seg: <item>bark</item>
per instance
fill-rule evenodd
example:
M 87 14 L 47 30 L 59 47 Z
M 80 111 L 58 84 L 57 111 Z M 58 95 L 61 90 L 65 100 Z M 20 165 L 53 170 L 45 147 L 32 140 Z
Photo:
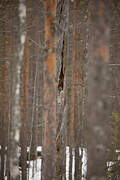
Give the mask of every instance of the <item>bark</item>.
M 21 133 L 21 162 L 22 174 L 22 178 L 23 180 L 27 180 L 27 150 L 28 134 L 28 130 L 27 132 L 28 126 L 28 118 L 27 116 L 28 112 L 27 114 L 28 108 L 28 101 L 29 103 L 28 96 L 29 98 L 28 91 L 29 75 L 29 52 L 28 43 L 28 39 L 26 38 L 25 48 L 24 52 L 24 56 L 22 64 L 21 79 L 22 83 L 21 92 L 21 116 L 22 124 L 21 128 L 22 126 Z
M 67 122 L 67 131 L 66 135 L 67 141 L 67 145 L 69 146 L 70 150 L 69 149 L 70 154 L 69 171 L 69 179 L 71 180 L 72 178 L 72 148 L 73 148 L 75 144 L 74 143 L 75 138 L 74 129 L 74 87 L 73 70 L 73 61 L 74 59 L 72 57 L 73 52 L 72 35 L 72 3 L 68 1 L 67 7 L 67 52 L 66 69 L 66 96 L 67 116 L 66 114 Z
M 105 145 L 107 140 L 106 138 L 107 136 L 105 127 L 107 122 L 108 114 L 108 110 L 109 108 L 107 100 L 107 96 L 109 81 L 108 65 L 109 59 L 109 47 L 110 31 L 109 27 L 110 17 L 109 10 L 110 12 L 110 1 L 103 0 L 99 1 L 95 0 L 96 1 L 89 1 L 89 34 L 88 55 L 89 59 L 88 80 L 88 173 L 87 178 L 90 180 L 94 179 L 95 180 L 101 180 L 106 179 L 106 147 Z
M 13 96 L 12 113 L 12 128 L 10 134 L 11 138 L 11 142 L 10 161 L 10 175 L 12 180 L 16 180 L 20 179 L 19 172 L 19 166 L 18 168 L 19 160 L 19 146 L 18 148 L 20 137 L 21 118 L 20 113 L 20 82 L 21 66 L 22 60 L 24 53 L 24 48 L 26 36 L 26 32 L 25 28 L 26 22 L 26 7 L 25 2 L 24 0 L 20 0 L 18 5 L 19 9 L 18 13 L 19 17 L 20 25 L 19 39 L 17 43 L 17 50 L 14 55 L 14 68 L 13 84 L 12 92 Z
M 72 18 L 73 28 L 72 32 L 73 50 L 72 56 L 73 60 L 73 75 L 74 95 L 74 122 L 75 142 L 75 179 L 77 180 L 81 179 L 82 173 L 82 165 L 81 167 L 82 161 L 81 163 L 82 158 L 79 153 L 79 149 L 81 146 L 81 148 L 85 145 L 83 141 L 84 126 L 83 117 L 83 111 L 85 111 L 83 108 L 83 96 L 84 76 L 84 67 L 86 63 L 86 43 L 87 33 L 87 29 L 88 1 L 83 1 L 85 2 L 77 0 L 73 2 L 72 9 Z
M 56 51 L 57 61 L 56 65 L 57 69 L 57 82 L 58 86 L 57 91 L 57 107 L 56 111 L 57 117 L 57 133 L 56 138 L 57 148 L 56 167 L 56 180 L 59 179 L 57 180 L 61 179 L 61 180 L 66 178 L 65 170 L 66 164 L 65 159 L 66 159 L 65 155 L 66 157 L 66 112 L 65 93 L 65 71 L 66 53 L 66 37 L 65 33 L 66 29 L 66 18 L 65 18 L 67 10 L 67 1 L 65 0 L 63 0 L 57 3 L 57 43 Z
M 119 74 L 120 62 L 119 64 L 120 50 L 119 43 L 120 33 L 119 29 L 120 27 L 120 23 L 117 22 L 119 22 L 120 14 L 119 5 L 119 1 L 117 0 L 113 1 L 112 2 L 112 11 L 111 28 L 111 43 L 110 54 L 111 54 L 109 66 L 112 78 L 111 83 L 109 95 L 109 99 L 112 105 L 111 108 L 111 113 L 116 112 L 117 113 L 120 115 L 120 111 L 119 109 L 120 105 L 119 100 L 120 100 L 119 85 Z M 109 114 L 111 115 L 113 114 Z
M 0 128 L 1 136 L 1 140 L 0 144 L 1 146 L 0 153 L 1 159 L 0 164 L 1 162 L 0 177 L 2 179 L 4 179 L 5 171 L 5 150 L 6 144 L 7 130 L 7 126 L 6 128 L 7 122 L 6 116 L 7 110 L 7 104 L 6 100 L 7 102 L 6 90 L 7 92 L 6 87 L 6 72 L 7 74 L 6 69 L 7 71 L 6 66 L 6 59 L 5 61 L 6 55 L 6 31 L 5 33 L 6 27 L 6 22 L 5 24 L 6 18 L 3 18 L 3 27 L 2 32 L 3 30 L 2 37 L 3 35 L 2 43 L 1 58 L 3 59 L 1 63 L 0 64 L 0 74 L 1 78 L 0 81 L 0 85 L 1 89 L 0 92 L 1 96 L 0 94 L 1 110 L 0 108 L 1 114 L 0 112 L 1 116 L 1 130 Z M 4 10 L 3 13 L 5 13 Z
M 38 115 L 37 108 L 37 99 L 38 85 L 39 81 L 38 83 L 39 63 L 40 58 L 39 49 L 40 49 L 39 44 L 39 37 L 40 39 L 39 32 L 39 1 L 35 1 L 34 3 L 33 1 L 33 9 L 34 19 L 33 21 L 35 25 L 34 26 L 34 31 L 37 33 L 33 33 L 32 31 L 32 36 L 34 43 L 33 50 L 35 57 L 34 56 L 35 66 L 35 70 L 31 67 L 33 72 L 33 70 L 35 71 L 34 75 L 33 84 L 33 94 L 32 111 L 32 122 L 31 126 L 32 126 L 31 132 L 30 147 L 31 155 L 32 159 L 36 159 L 37 157 L 37 152 L 36 152 L 38 141 L 37 143 L 38 133 L 37 125 L 38 127 L 38 122 L 37 113 Z
M 108 161 L 114 161 L 115 165 L 108 171 L 108 179 L 111 178 L 111 180 L 116 180 L 120 178 L 119 168 L 118 153 L 116 153 L 116 149 L 120 149 L 120 145 L 119 141 L 120 137 L 119 131 L 120 127 L 120 123 L 119 119 L 120 115 L 120 72 L 119 74 L 120 69 L 120 65 L 119 61 L 120 55 L 120 48 L 119 44 L 120 34 L 119 28 L 120 30 L 120 25 L 119 21 L 120 17 L 119 2 L 118 0 L 112 1 L 111 6 L 112 15 L 111 22 L 111 29 L 110 48 L 110 57 L 109 66 L 111 77 L 110 89 L 108 95 L 108 99 L 110 103 L 111 104 L 109 113 L 108 136 L 108 142 L 107 144 L 109 149 L 108 156 Z
M 38 53 L 39 53 L 38 68 L 39 69 L 38 74 L 38 88 L 37 92 L 38 96 L 37 94 L 38 102 L 38 145 L 41 146 L 42 146 L 43 134 L 43 125 L 44 127 L 43 118 L 43 93 L 44 95 L 43 88 L 43 79 L 44 67 L 43 69 L 44 65 L 44 58 L 43 54 L 44 48 L 44 10 L 43 12 L 44 6 L 44 1 L 41 0 L 39 4 L 39 32 L 38 36 L 39 38 L 39 42 L 38 42 L 41 46 Z
M 9 45 L 8 43 L 9 48 L 8 53 L 9 51 L 9 56 L 11 57 L 9 62 L 8 65 L 9 63 L 8 69 L 9 67 L 8 74 L 9 75 L 8 82 L 8 99 L 9 97 L 8 102 L 8 127 L 7 132 L 8 130 L 7 139 L 7 165 L 6 169 L 7 173 L 7 179 L 10 180 L 10 151 L 11 145 L 10 140 L 11 142 L 10 134 L 11 130 L 12 114 L 12 79 L 13 75 L 12 77 L 13 66 L 12 66 L 14 58 L 14 42 L 15 32 L 13 27 L 14 27 L 15 12 L 14 8 L 15 8 L 13 4 L 9 6 L 12 8 L 10 9 L 9 10 L 9 14 L 10 18 L 9 25 L 10 32 Z
M 47 180 L 51 179 L 54 180 L 56 179 L 56 27 L 55 23 L 56 17 L 56 0 L 46 0 L 44 1 L 45 9 L 45 39 L 46 51 L 46 56 L 44 64 L 44 125 L 44 133 L 43 152 L 43 163 L 42 180 Z

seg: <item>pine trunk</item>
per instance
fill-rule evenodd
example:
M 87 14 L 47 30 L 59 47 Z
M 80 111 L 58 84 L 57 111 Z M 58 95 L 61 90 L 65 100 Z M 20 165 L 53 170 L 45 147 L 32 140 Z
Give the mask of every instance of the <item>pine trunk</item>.
M 44 1 L 45 7 L 45 38 L 46 52 L 46 56 L 44 64 L 44 133 L 43 152 L 43 159 L 42 180 L 48 180 L 53 179 L 51 180 L 56 180 L 56 27 L 55 23 L 56 17 L 56 0 L 46 0 Z

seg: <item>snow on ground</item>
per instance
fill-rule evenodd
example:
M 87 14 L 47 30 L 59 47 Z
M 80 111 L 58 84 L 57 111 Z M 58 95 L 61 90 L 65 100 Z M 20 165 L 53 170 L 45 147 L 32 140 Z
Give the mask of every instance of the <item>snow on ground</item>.
M 29 180 L 41 180 L 41 166 L 42 160 L 43 159 L 39 158 L 35 161 L 31 161 L 30 163 L 29 176 Z M 33 170 L 34 168 L 35 168 L 34 173 Z M 37 166 L 35 167 L 33 166 Z
M 81 150 L 82 149 L 83 153 L 82 160 L 82 180 L 86 180 L 87 170 L 87 150 L 88 149 L 84 148 L 80 148 L 80 152 Z
M 37 160 L 28 162 L 29 166 L 28 175 L 28 180 L 39 180 L 37 179 L 41 180 L 41 172 L 42 162 L 42 158 L 39 156 Z M 85 148 L 79 148 L 79 155 L 82 155 L 82 180 L 86 180 L 87 168 L 87 149 Z M 69 180 L 69 168 L 70 154 L 70 150 L 68 145 L 66 148 L 66 180 Z M 72 151 L 72 180 L 76 180 L 74 179 L 75 167 L 75 148 L 73 148 Z M 110 168 L 116 163 L 112 161 L 108 161 L 110 162 L 107 162 L 107 166 L 110 171 Z M 116 149 L 116 153 L 118 153 L 118 160 L 120 160 L 120 150 Z M 42 147 L 40 146 L 37 147 L 37 152 L 42 152 Z M 28 153 L 30 149 L 30 148 L 28 146 L 27 151 Z M 5 175 L 5 180 L 7 180 L 7 178 Z M 1 145 L 0 148 L 1 150 Z M 1 157 L 0 159 L 1 161 Z M 20 179 L 22 180 L 22 178 Z M 20 152 L 20 149 L 19 150 Z
M 30 161 L 29 176 L 29 180 L 39 180 L 37 179 L 41 180 L 41 171 L 42 159 L 40 157 L 35 161 Z M 84 148 L 80 149 L 82 148 L 78 149 L 80 150 L 80 156 L 82 151 L 83 155 L 82 160 L 83 165 L 82 163 L 83 166 L 82 167 L 82 180 L 86 180 L 87 166 L 87 150 Z M 69 146 L 67 146 L 66 149 L 66 180 L 69 180 L 69 163 L 70 157 Z M 72 160 L 72 180 L 76 180 L 74 179 L 75 167 L 75 148 L 73 148 L 72 153 L 72 157 L 73 155 Z M 41 151 L 40 152 L 42 151 L 42 147 L 40 145 L 37 149 L 37 151 Z M 29 149 L 28 150 L 29 152 Z
M 66 149 L 66 180 L 69 180 L 69 163 L 70 155 L 69 150 L 69 146 L 67 146 Z
M 75 148 L 73 148 L 72 151 L 72 180 L 74 180 L 75 168 Z
M 42 162 L 42 158 L 40 157 L 38 157 L 38 159 L 34 161 L 30 161 L 29 175 L 28 178 L 30 180 L 41 180 L 41 172 Z M 42 152 L 42 147 L 40 146 L 37 147 L 37 152 Z M 29 146 L 27 149 L 28 153 L 29 151 Z
M 30 165 L 28 173 L 28 180 L 41 180 L 41 172 L 42 162 L 42 158 L 40 155 L 37 160 L 33 161 L 33 160 L 27 163 Z M 79 155 L 82 155 L 82 180 L 86 180 L 87 168 L 87 149 L 85 148 L 79 148 Z M 66 180 L 69 180 L 69 166 L 70 154 L 70 150 L 68 145 L 66 148 Z M 75 148 L 73 148 L 72 151 L 72 180 L 76 180 L 74 179 L 75 167 Z M 108 161 L 110 162 L 107 162 L 107 166 L 110 171 L 110 168 L 116 163 L 112 161 Z M 118 153 L 118 160 L 120 160 L 120 150 L 118 149 L 116 149 L 116 153 Z M 42 152 L 42 147 L 40 146 L 37 147 L 37 152 Z M 27 152 L 29 152 L 29 149 L 31 148 L 27 148 Z M 5 180 L 7 180 L 7 178 L 5 175 Z M 1 162 L 1 158 L 0 156 L 0 160 Z M 1 150 L 1 145 L 0 148 Z M 5 160 L 6 162 L 6 157 Z M 20 149 L 19 150 L 20 152 Z
M 28 162 L 29 166 L 30 165 L 28 173 L 28 179 L 31 180 L 41 180 L 41 172 L 42 162 L 42 158 L 39 156 L 37 160 Z M 85 148 L 79 148 L 79 155 L 82 155 L 82 180 L 86 180 L 87 168 L 87 149 Z M 66 149 L 66 180 L 69 180 L 69 163 L 70 157 L 69 146 L 67 146 Z M 72 180 L 76 180 L 74 179 L 75 167 L 75 148 L 73 148 L 72 151 Z M 110 168 L 116 163 L 112 161 L 108 161 L 110 162 L 107 162 L 107 166 L 110 171 Z M 120 160 L 120 150 L 118 149 L 116 149 L 116 153 L 118 153 L 118 160 Z M 40 146 L 37 147 L 37 152 L 42 152 L 42 147 Z M 27 151 L 28 153 L 30 149 L 30 148 L 28 146 Z M 7 180 L 7 178 L 5 175 L 5 180 Z M 1 156 L 0 158 L 0 163 L 1 161 Z M 1 151 L 1 147 L 0 145 L 0 149 Z M 19 148 L 19 152 L 20 154 L 20 150 Z M 6 157 L 5 160 L 6 162 Z M 1 162 L 0 164 L 1 166 Z

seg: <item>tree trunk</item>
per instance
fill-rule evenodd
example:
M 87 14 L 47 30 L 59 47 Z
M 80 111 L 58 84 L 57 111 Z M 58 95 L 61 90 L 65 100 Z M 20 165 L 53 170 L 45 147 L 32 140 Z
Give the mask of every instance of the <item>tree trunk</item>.
M 19 146 L 18 148 L 20 137 L 21 118 L 20 113 L 20 81 L 21 67 L 22 59 L 24 54 L 24 50 L 26 35 L 25 27 L 26 23 L 26 7 L 25 2 L 24 0 L 20 0 L 18 5 L 19 9 L 18 14 L 19 15 L 20 29 L 18 37 L 19 37 L 16 46 L 17 44 L 17 49 L 14 55 L 14 63 L 13 61 L 14 67 L 12 92 L 13 96 L 12 111 L 12 123 L 11 121 L 12 126 L 10 134 L 11 138 L 10 164 L 10 171 L 11 179 L 14 180 L 18 180 L 20 179 L 19 170 Z
M 77 0 L 73 2 L 72 9 L 72 19 L 73 29 L 72 33 L 73 49 L 72 57 L 73 59 L 73 73 L 74 97 L 74 123 L 75 143 L 75 172 L 74 176 L 75 180 L 77 180 L 81 179 L 82 175 L 82 165 L 81 167 L 82 162 L 82 158 L 79 153 L 79 148 L 83 148 L 83 146 L 85 146 L 83 138 L 83 134 L 84 132 L 83 127 L 84 122 L 83 121 L 83 110 L 84 112 L 83 105 L 83 97 L 84 75 L 83 77 L 85 62 L 86 64 L 86 57 L 85 59 L 86 53 L 86 44 L 87 32 L 87 28 L 88 2 L 87 0 L 83 1 L 85 2 Z
M 23 180 L 27 180 L 27 151 L 28 135 L 28 130 L 27 132 L 28 124 L 28 116 L 27 118 L 28 104 L 29 100 L 28 99 L 29 95 L 28 97 L 28 91 L 29 75 L 29 51 L 28 44 L 28 40 L 26 37 L 26 40 L 24 56 L 22 64 L 22 70 L 21 74 L 22 78 L 21 77 L 22 82 L 21 93 L 22 94 L 21 101 L 21 118 L 22 122 L 21 135 L 21 162 L 22 174 L 22 178 Z
M 90 0 L 89 3 L 89 40 L 88 55 L 89 59 L 88 80 L 88 171 L 87 178 L 90 180 L 94 179 L 95 180 L 105 180 L 106 178 L 106 147 L 105 145 L 107 140 L 106 137 L 107 137 L 106 130 L 105 126 L 106 126 L 108 115 L 108 110 L 109 108 L 107 100 L 107 96 L 109 81 L 108 65 L 109 59 L 109 45 L 110 33 L 109 35 L 110 28 L 109 30 L 110 15 L 109 13 L 110 9 L 109 5 L 110 1 L 106 0 L 100 0 L 102 1 L 94 0 Z
M 44 1 L 45 7 L 45 35 L 46 55 L 44 66 L 44 124 L 45 122 L 44 129 L 44 133 L 43 152 L 43 163 L 42 180 L 50 180 L 48 179 L 56 180 L 56 27 L 55 23 L 56 17 L 56 0 L 46 0 Z
M 66 173 L 65 169 L 66 165 L 66 125 L 66 112 L 65 93 L 65 71 L 66 53 L 66 32 L 65 34 L 66 28 L 66 18 L 63 18 L 66 16 L 67 12 L 67 0 L 63 0 L 57 3 L 57 26 L 58 24 L 57 31 L 57 48 L 56 52 L 57 56 L 57 61 L 56 65 L 57 69 L 56 71 L 57 77 L 57 82 L 58 86 L 57 91 L 57 113 L 56 111 L 57 117 L 57 133 L 56 138 L 57 148 L 56 167 L 56 180 L 62 180 L 66 178 Z
M 1 134 L 1 139 L 0 146 L 1 144 L 0 152 L 1 162 L 0 160 L 1 165 L 0 168 L 1 166 L 0 173 L 0 179 L 4 179 L 5 171 L 5 152 L 6 144 L 7 130 L 7 126 L 6 128 L 7 124 L 6 117 L 7 107 L 6 100 L 7 102 L 6 89 L 6 59 L 5 61 L 6 55 L 6 31 L 5 33 L 6 29 L 6 21 L 5 23 L 6 19 L 4 17 L 3 19 L 3 27 L 2 32 L 3 30 L 2 37 L 3 35 L 2 43 L 1 58 L 2 62 L 0 64 L 0 77 L 1 75 L 0 82 L 0 88 L 1 86 L 0 95 L 0 99 L 1 105 L 0 103 L 1 108 L 0 110 L 1 118 L 0 116 L 1 126 L 0 130 Z M 5 13 L 4 11 L 3 13 Z
M 109 172 L 108 170 L 108 178 L 111 178 L 111 180 L 116 180 L 120 179 L 119 165 L 119 161 L 118 159 L 119 153 L 116 153 L 116 149 L 120 149 L 120 140 L 119 142 L 120 136 L 120 132 L 119 134 L 120 126 L 120 119 L 119 121 L 120 113 L 120 60 L 119 62 L 120 56 L 120 47 L 119 43 L 120 37 L 120 23 L 118 23 L 120 19 L 120 13 L 119 4 L 119 0 L 112 0 L 111 6 L 112 11 L 111 26 L 111 35 L 110 54 L 109 69 L 111 74 L 111 78 L 110 89 L 108 95 L 108 99 L 110 103 L 111 104 L 109 113 L 108 136 L 109 139 L 107 144 L 109 149 L 108 156 L 108 161 L 114 161 L 115 165 L 114 164 Z
M 73 60 L 72 56 L 73 52 L 72 35 L 72 30 L 74 30 L 70 27 L 72 27 L 72 3 L 68 1 L 67 8 L 67 52 L 66 69 L 66 101 L 67 115 L 66 113 L 67 128 L 66 126 L 67 130 L 66 136 L 67 142 L 67 146 L 69 146 L 70 157 L 69 164 L 69 179 L 72 180 L 72 148 L 73 148 L 75 144 L 74 143 L 74 87 L 73 70 Z

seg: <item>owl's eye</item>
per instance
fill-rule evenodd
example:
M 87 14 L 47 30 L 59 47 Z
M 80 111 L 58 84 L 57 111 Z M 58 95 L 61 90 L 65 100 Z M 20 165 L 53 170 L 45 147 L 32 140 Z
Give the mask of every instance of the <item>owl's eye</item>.
M 62 87 L 60 86 L 58 86 L 58 90 L 61 91 L 62 91 Z

